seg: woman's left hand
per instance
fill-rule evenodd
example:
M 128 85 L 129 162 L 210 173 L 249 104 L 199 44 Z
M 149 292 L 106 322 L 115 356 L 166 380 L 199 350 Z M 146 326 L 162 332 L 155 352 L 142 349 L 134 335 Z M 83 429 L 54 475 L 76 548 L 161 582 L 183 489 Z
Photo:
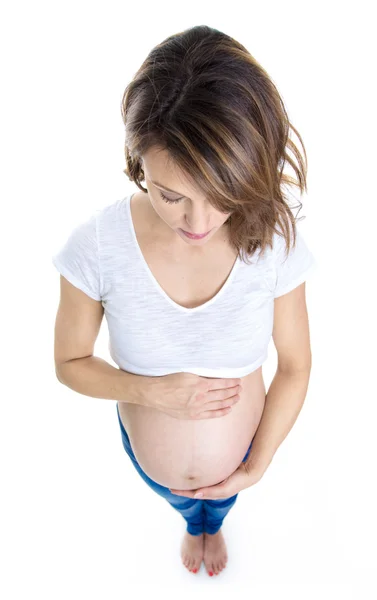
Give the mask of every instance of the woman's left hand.
M 179 490 L 169 489 L 174 494 L 191 498 L 195 498 L 198 493 L 202 493 L 204 495 L 198 499 L 225 499 L 237 494 L 242 490 L 247 488 L 255 484 L 261 479 L 263 473 L 259 468 L 258 470 L 250 465 L 246 465 L 246 463 L 241 463 L 241 465 L 227 478 L 218 484 L 201 488 L 194 490 Z

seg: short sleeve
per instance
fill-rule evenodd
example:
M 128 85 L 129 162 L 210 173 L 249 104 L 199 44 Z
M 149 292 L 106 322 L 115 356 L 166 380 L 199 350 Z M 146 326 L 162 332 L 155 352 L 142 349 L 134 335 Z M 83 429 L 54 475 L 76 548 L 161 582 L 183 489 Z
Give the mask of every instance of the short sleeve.
M 317 269 L 317 262 L 314 256 L 308 247 L 302 235 L 298 230 L 296 225 L 296 244 L 293 249 L 293 238 L 291 235 L 291 248 L 287 257 L 285 238 L 275 234 L 274 250 L 275 270 L 276 276 L 274 294 L 274 298 L 284 295 L 300 285 Z
M 53 255 L 52 262 L 59 272 L 72 284 L 93 299 L 99 301 L 101 301 L 99 263 L 97 239 L 97 229 L 96 224 L 97 212 L 88 219 L 74 228 L 63 245 L 56 254 Z

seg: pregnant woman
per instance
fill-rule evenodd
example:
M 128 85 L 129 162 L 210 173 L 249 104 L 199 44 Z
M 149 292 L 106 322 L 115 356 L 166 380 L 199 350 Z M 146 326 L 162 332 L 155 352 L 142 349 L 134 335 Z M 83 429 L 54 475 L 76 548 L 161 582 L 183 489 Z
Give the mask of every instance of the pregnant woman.
M 182 563 L 195 574 L 203 561 L 209 575 L 218 574 L 227 564 L 227 552 L 221 526 L 240 491 L 258 483 L 295 421 L 305 400 L 311 369 L 311 354 L 304 282 L 317 263 L 298 230 L 282 188 L 287 183 L 306 189 L 306 164 L 288 135 L 291 126 L 279 94 L 265 71 L 239 42 L 213 28 L 200 25 L 168 38 L 152 50 L 123 94 L 122 111 L 126 129 L 126 175 L 140 190 L 104 206 L 75 228 L 52 261 L 60 273 L 60 299 L 55 328 L 55 363 L 58 380 L 82 395 L 115 400 L 123 446 L 140 477 L 184 517 L 186 528 L 181 547 Z M 261 372 L 271 337 L 277 350 L 278 368 L 267 394 Z M 104 315 L 108 325 L 110 354 L 117 368 L 92 353 Z M 298 176 L 296 180 L 281 173 L 287 161 Z

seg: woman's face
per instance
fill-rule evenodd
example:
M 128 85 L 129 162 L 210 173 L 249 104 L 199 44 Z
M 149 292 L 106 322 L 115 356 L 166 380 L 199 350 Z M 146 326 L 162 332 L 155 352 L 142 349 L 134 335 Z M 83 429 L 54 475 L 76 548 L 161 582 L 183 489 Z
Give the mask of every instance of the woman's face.
M 142 157 L 142 163 L 149 199 L 155 211 L 162 221 L 188 245 L 199 246 L 206 244 L 224 224 L 232 213 L 224 214 L 215 209 L 198 190 L 192 187 L 182 173 L 168 163 L 168 155 L 166 151 L 158 151 L 150 150 Z M 205 234 L 209 232 L 205 237 L 196 239 L 188 237 L 182 230 L 192 234 Z

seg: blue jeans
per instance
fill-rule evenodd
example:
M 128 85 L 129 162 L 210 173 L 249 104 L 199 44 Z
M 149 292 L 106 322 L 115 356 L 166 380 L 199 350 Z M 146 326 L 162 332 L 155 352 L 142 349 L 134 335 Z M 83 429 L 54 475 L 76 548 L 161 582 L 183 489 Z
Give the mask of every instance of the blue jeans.
M 221 527 L 225 517 L 236 501 L 238 494 L 228 498 L 212 500 L 208 499 L 203 500 L 184 497 L 172 494 L 167 487 L 162 486 L 147 476 L 138 463 L 132 449 L 128 435 L 120 418 L 119 411 L 117 402 L 117 411 L 121 432 L 123 446 L 131 460 L 135 468 L 144 481 L 158 494 L 167 500 L 172 507 L 180 513 L 187 523 L 187 532 L 193 535 L 199 535 L 204 532 L 211 534 L 215 534 Z M 249 454 L 253 442 L 251 442 L 246 454 L 242 462 L 245 462 Z

